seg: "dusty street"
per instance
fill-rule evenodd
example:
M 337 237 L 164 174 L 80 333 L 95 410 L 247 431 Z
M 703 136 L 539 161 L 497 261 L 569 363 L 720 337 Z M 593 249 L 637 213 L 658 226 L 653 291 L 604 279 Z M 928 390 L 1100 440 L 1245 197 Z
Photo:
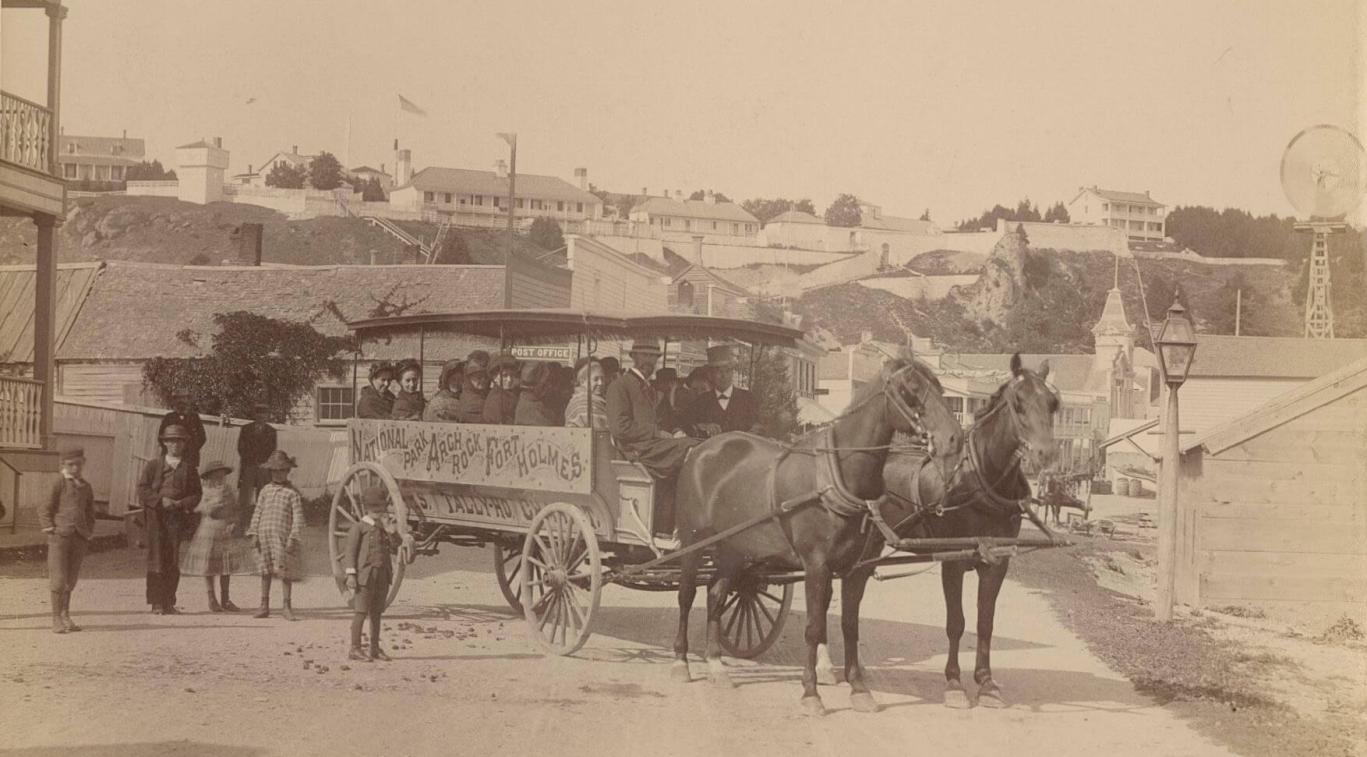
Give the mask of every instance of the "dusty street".
M 943 615 L 937 571 L 870 586 L 865 604 L 864 657 L 883 711 L 869 716 L 851 711 L 844 686 L 822 687 L 829 716 L 811 719 L 798 708 L 801 598 L 780 642 L 758 663 L 734 662 L 739 689 L 715 690 L 695 667 L 693 684 L 670 681 L 667 651 L 675 615 L 673 595 L 607 588 L 596 634 L 574 659 L 544 659 L 526 642 L 523 624 L 508 613 L 492 576 L 489 551 L 448 549 L 413 566 L 386 624 L 393 664 L 346 662 L 346 611 L 319 567 L 326 559 L 320 532 L 311 532 L 313 576 L 295 590 L 299 622 L 206 613 L 200 579 L 185 578 L 180 588 L 181 617 L 152 617 L 143 605 L 142 552 L 122 549 L 89 557 L 73 606 L 84 632 L 58 637 L 49 632 L 43 567 L 29 562 L 0 567 L 0 702 L 4 702 L 0 745 L 17 754 L 407 755 L 412 754 L 927 754 L 1176 755 L 1227 754 L 1109 670 L 1055 619 L 1044 597 L 1009 581 L 999 605 L 993 667 L 1013 706 L 1006 710 L 948 710 L 940 704 L 944 658 Z M 245 576 L 234 581 L 233 600 L 244 608 L 257 603 L 258 581 Z M 694 611 L 694 645 L 700 649 L 702 611 Z M 975 582 L 970 578 L 966 604 L 972 606 Z M 839 660 L 838 622 L 832 648 Z M 961 660 L 971 672 L 971 651 Z

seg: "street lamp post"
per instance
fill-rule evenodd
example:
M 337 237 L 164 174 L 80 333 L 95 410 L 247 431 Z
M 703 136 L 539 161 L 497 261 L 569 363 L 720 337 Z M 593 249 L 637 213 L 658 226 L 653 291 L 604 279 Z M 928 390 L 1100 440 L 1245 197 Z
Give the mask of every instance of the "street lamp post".
M 1179 511 L 1178 504 L 1178 488 L 1180 464 L 1179 410 L 1178 391 L 1186 379 L 1195 354 L 1196 342 L 1192 323 L 1181 303 L 1174 301 L 1155 341 L 1163 377 L 1168 389 L 1168 397 L 1164 420 L 1164 444 L 1160 475 L 1160 528 L 1158 544 L 1158 582 L 1155 609 L 1156 619 L 1166 622 L 1171 619 L 1175 586 Z

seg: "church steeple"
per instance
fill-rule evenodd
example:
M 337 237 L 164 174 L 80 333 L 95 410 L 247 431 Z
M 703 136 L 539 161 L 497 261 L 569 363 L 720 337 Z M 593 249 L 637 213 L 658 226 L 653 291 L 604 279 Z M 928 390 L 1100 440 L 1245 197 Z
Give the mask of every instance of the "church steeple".
M 1133 328 L 1129 323 L 1125 313 L 1122 294 L 1118 286 L 1119 257 L 1115 258 L 1115 267 L 1113 287 L 1109 290 L 1100 319 L 1093 327 L 1092 332 L 1097 338 L 1098 353 L 1102 344 L 1102 337 L 1125 337 L 1128 342 L 1128 346 L 1132 348 L 1133 340 Z M 1111 344 L 1118 344 L 1113 340 L 1106 340 Z

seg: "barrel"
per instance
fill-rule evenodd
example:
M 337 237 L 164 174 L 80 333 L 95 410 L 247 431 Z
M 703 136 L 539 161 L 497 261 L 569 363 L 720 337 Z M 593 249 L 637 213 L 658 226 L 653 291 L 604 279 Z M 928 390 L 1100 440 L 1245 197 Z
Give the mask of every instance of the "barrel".
M 1130 496 L 1135 497 L 1139 497 L 1144 496 L 1144 482 L 1139 479 L 1132 479 L 1130 487 Z
M 1130 496 L 1130 479 L 1122 477 L 1117 479 L 1115 489 L 1116 494 L 1123 496 Z

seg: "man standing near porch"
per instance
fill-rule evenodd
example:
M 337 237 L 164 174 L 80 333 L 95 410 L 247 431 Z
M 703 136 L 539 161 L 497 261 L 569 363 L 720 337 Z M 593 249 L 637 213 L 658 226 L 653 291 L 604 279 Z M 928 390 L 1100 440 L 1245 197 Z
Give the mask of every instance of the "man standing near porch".
M 271 407 L 265 403 L 256 403 L 253 408 L 253 421 L 240 430 L 237 445 L 239 457 L 239 478 L 238 485 L 241 513 L 236 528 L 236 535 L 241 536 L 252 519 L 257 493 L 262 486 L 270 481 L 269 472 L 260 467 L 276 448 L 277 440 L 276 431 L 267 421 Z
M 137 486 L 137 496 L 144 513 L 148 551 L 146 598 L 154 614 L 178 614 L 175 605 L 179 577 L 179 555 L 181 543 L 193 533 L 197 524 L 194 511 L 203 495 L 197 468 L 189 462 L 186 448 L 191 435 L 178 425 L 170 425 L 162 433 L 159 440 L 166 451 L 156 459 L 148 461 L 141 472 Z

